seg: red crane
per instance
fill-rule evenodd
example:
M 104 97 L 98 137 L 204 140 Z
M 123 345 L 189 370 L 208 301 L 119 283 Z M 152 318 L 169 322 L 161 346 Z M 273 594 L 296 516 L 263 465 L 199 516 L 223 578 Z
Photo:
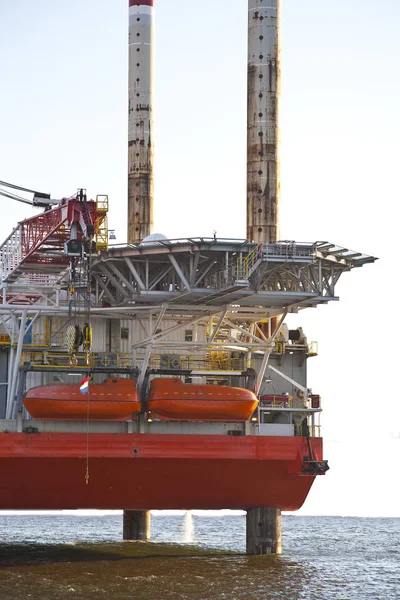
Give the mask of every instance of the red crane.
M 39 193 L 16 186 L 11 186 L 16 189 L 29 192 L 34 194 L 33 200 L 28 200 L 11 192 L 5 192 L 0 188 L 1 195 L 36 206 L 46 207 L 43 212 L 20 222 L 0 248 L 0 275 L 2 284 L 9 284 L 21 279 L 26 283 L 31 284 L 48 279 L 51 285 L 59 273 L 67 268 L 73 257 L 80 257 L 96 251 L 96 239 L 101 250 L 107 246 L 107 221 L 108 201 L 107 196 L 98 197 L 96 201 L 87 199 L 85 190 L 79 190 L 75 196 L 58 200 L 51 200 L 49 195 Z

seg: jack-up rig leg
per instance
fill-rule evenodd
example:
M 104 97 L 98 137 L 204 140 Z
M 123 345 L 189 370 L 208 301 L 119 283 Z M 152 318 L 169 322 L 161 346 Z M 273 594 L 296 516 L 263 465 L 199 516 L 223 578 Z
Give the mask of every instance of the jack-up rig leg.
M 144 541 L 150 539 L 151 513 L 150 511 L 128 510 L 124 510 L 123 517 L 123 540 L 131 540 Z
M 282 553 L 281 524 L 281 510 L 273 507 L 267 507 L 263 508 L 248 509 L 246 519 L 246 553 L 250 555 L 277 555 Z

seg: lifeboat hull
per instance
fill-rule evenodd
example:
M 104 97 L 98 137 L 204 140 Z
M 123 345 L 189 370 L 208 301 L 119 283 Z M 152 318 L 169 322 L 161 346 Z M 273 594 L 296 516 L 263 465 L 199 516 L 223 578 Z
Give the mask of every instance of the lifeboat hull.
M 240 422 L 248 421 L 258 406 L 257 397 L 249 390 L 225 386 L 203 385 L 183 384 L 181 380 L 159 378 L 152 381 L 147 402 L 147 410 L 154 417 L 160 420 L 179 421 L 207 421 Z
M 132 380 L 124 379 L 112 379 L 100 384 L 90 384 L 88 393 L 80 394 L 79 384 L 66 384 L 37 387 L 30 389 L 23 401 L 26 409 L 33 418 L 43 420 L 98 420 L 123 421 L 135 418 L 141 409 L 141 404 L 137 393 L 135 384 Z

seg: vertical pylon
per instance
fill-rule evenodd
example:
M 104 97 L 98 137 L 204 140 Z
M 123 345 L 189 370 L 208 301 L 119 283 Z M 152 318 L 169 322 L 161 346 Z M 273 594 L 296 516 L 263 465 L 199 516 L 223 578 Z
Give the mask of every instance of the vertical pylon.
M 152 232 L 153 222 L 153 112 L 153 69 L 154 59 L 153 55 L 154 35 L 154 0 L 129 0 L 129 119 L 128 142 L 128 242 L 139 242 Z
M 247 237 L 250 241 L 261 242 L 273 242 L 279 240 L 279 207 L 280 185 L 279 150 L 279 105 L 280 83 L 280 0 L 249 0 L 248 75 L 248 117 L 247 170 Z
M 273 507 L 266 507 L 264 508 L 248 509 L 246 517 L 246 553 L 252 555 L 278 555 L 282 553 L 282 540 L 281 513 L 280 509 Z

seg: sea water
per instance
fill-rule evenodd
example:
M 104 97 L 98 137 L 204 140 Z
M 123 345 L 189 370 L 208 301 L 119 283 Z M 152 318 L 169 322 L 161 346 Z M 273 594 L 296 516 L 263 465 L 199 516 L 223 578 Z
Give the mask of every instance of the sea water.
M 0 600 L 7 600 L 168 600 L 211 600 L 215 599 L 240 600 L 400 600 L 400 519 L 283 516 L 283 555 L 279 557 L 249 557 L 245 555 L 245 515 L 215 515 L 184 513 L 174 516 L 161 514 L 152 515 L 152 542 L 121 542 L 122 516 L 117 514 L 99 516 L 53 515 L 0 515 Z

